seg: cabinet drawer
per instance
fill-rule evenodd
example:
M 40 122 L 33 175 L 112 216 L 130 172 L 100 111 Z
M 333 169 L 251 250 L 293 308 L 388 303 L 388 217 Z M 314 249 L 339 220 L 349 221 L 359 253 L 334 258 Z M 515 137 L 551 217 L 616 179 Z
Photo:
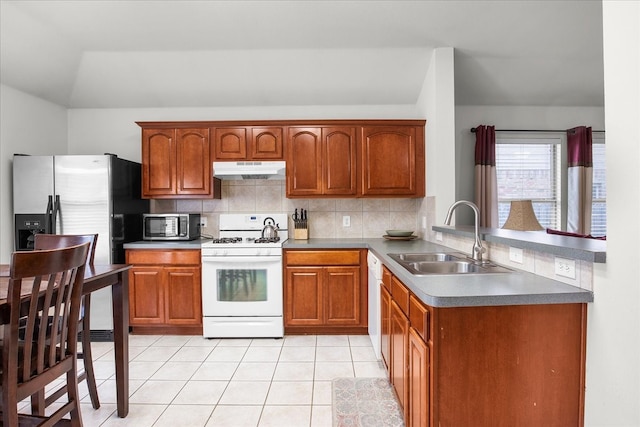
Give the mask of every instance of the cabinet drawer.
M 409 317 L 411 325 L 425 342 L 429 340 L 429 312 L 426 306 L 421 303 L 421 302 L 411 295 L 409 299 Z
M 140 265 L 149 264 L 155 265 L 159 264 L 184 265 L 199 265 L 201 259 L 200 250 L 173 250 L 169 251 L 165 250 L 148 250 L 126 250 L 126 263 Z
M 392 276 L 391 281 L 391 295 L 406 316 L 409 312 L 409 291 L 401 281 L 394 276 Z
M 303 266 L 318 265 L 316 266 L 330 265 L 334 266 L 339 265 L 360 265 L 360 250 L 354 250 L 320 251 L 286 251 L 286 265 L 289 266 L 299 265 Z

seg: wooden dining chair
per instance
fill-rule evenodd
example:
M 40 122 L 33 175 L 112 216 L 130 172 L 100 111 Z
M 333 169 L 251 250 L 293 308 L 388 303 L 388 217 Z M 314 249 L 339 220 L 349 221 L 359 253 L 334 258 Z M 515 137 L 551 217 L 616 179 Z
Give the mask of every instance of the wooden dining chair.
M 90 293 L 82 297 L 79 322 L 79 329 L 82 346 L 82 351 L 77 356 L 83 359 L 84 369 L 79 375 L 78 382 L 86 380 L 92 405 L 96 410 L 100 407 L 95 376 L 94 371 L 90 335 Z M 95 250 L 97 244 L 98 234 L 76 235 L 68 235 L 36 234 L 34 241 L 34 250 L 54 249 L 73 246 L 87 242 L 90 243 L 89 253 L 87 259 L 87 265 L 92 266 L 94 262 Z M 44 391 L 38 393 L 32 397 L 32 409 L 34 414 L 44 415 L 44 408 L 49 406 L 66 392 L 64 385 L 45 398 Z
M 89 242 L 81 245 L 60 249 L 12 253 L 7 299 L 9 306 L 9 318 L 3 323 L 2 364 L 2 387 L 1 396 L 2 426 L 13 427 L 24 425 L 50 426 L 69 424 L 73 426 L 82 426 L 78 388 L 77 359 L 78 318 L 80 309 L 86 259 L 89 251 Z M 26 414 L 18 414 L 18 402 L 45 388 L 49 384 L 57 380 L 61 375 L 66 375 L 67 402 L 47 418 Z M 66 414 L 70 414 L 71 420 L 62 420 Z M 51 315 L 57 320 L 49 321 Z

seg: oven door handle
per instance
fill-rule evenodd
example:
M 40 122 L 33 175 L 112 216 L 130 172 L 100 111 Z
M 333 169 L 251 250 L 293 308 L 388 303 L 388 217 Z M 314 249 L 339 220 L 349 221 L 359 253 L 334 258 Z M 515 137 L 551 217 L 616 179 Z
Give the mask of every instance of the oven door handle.
M 282 256 L 275 255 L 273 256 L 269 255 L 263 256 L 223 256 L 202 256 L 202 263 L 209 263 L 213 262 L 218 263 L 253 263 L 258 264 L 268 262 L 273 263 L 281 262 Z

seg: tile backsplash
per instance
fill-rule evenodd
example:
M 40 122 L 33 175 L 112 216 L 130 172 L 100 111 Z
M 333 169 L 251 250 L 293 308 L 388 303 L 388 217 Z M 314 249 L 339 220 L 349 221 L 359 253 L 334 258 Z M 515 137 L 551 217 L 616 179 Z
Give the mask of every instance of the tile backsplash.
M 392 229 L 414 230 L 414 234 L 421 236 L 432 227 L 422 228 L 422 216 L 430 217 L 427 199 L 396 198 L 374 199 L 355 198 L 345 199 L 286 199 L 285 181 L 259 180 L 223 180 L 222 185 L 222 199 L 186 200 L 153 200 L 151 206 L 153 213 L 175 212 L 200 212 L 207 220 L 207 227 L 201 232 L 206 235 L 217 237 L 219 213 L 251 213 L 255 212 L 286 213 L 291 217 L 295 209 L 306 209 L 308 213 L 310 238 L 377 238 L 385 234 L 385 230 Z M 343 227 L 343 216 L 350 216 L 350 227 Z M 287 226 L 292 230 L 292 219 Z

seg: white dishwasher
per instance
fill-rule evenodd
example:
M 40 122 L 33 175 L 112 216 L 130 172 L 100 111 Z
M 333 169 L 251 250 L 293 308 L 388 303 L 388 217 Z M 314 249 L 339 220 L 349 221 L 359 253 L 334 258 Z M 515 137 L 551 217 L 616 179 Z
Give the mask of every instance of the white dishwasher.
M 368 331 L 377 359 L 381 361 L 381 341 L 380 330 L 381 326 L 380 315 L 380 286 L 382 283 L 382 262 L 370 251 L 368 251 L 367 259 L 368 271 Z

